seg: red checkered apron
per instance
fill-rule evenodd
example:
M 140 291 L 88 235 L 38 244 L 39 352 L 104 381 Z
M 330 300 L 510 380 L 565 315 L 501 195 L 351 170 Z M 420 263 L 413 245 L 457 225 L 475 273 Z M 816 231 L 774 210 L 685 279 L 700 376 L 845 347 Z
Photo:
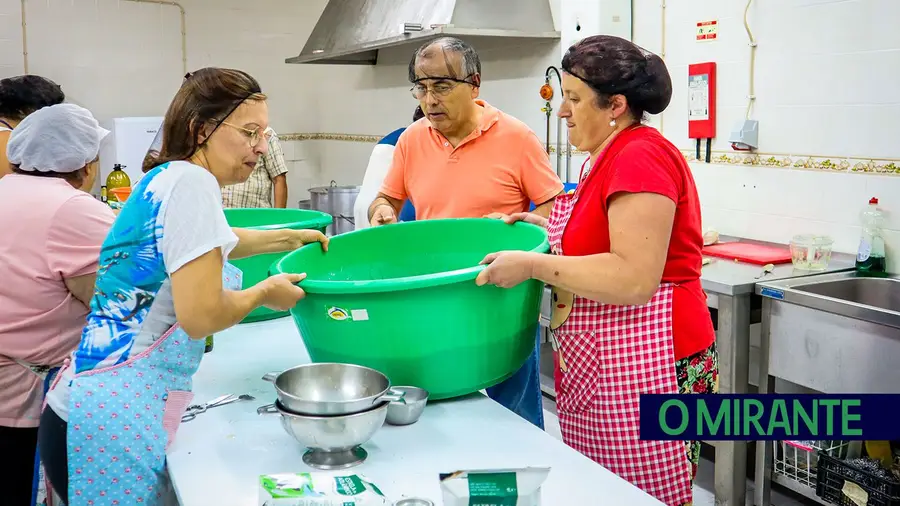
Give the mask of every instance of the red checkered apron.
M 561 348 L 555 357 L 557 404 L 562 435 L 565 443 L 669 506 L 678 506 L 692 502 L 691 467 L 683 441 L 641 441 L 639 435 L 639 395 L 643 393 L 675 394 L 679 392 L 676 376 L 672 327 L 672 284 L 663 283 L 648 304 L 641 306 L 621 306 L 599 303 L 554 288 L 551 327 Z M 552 253 L 562 256 L 562 235 L 579 196 L 577 192 L 557 197 L 549 219 L 548 232 Z M 581 183 L 590 184 L 590 173 Z

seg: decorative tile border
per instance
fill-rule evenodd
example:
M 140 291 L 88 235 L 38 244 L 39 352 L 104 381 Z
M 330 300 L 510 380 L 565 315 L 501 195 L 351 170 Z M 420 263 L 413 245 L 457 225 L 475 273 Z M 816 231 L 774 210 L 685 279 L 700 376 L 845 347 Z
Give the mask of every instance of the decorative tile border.
M 894 159 L 839 157 L 833 157 L 814 155 L 801 155 L 779 154 L 718 152 L 712 158 L 712 163 L 732 165 L 742 165 L 758 167 L 789 168 L 803 170 L 810 170 L 830 172 L 841 172 L 900 176 L 900 160 Z M 697 162 L 695 151 L 682 150 L 682 154 L 688 162 Z
M 900 176 L 900 159 L 863 158 L 813 155 L 797 155 L 778 153 L 738 153 L 727 151 L 713 151 L 712 164 L 738 165 L 806 170 Z M 279 135 L 279 139 L 286 141 L 320 140 L 376 144 L 384 136 L 378 135 L 335 133 L 288 133 Z M 694 150 L 681 150 L 683 157 L 690 162 L 697 162 Z M 572 148 L 571 152 L 572 156 L 583 156 L 588 154 Z M 558 150 L 555 144 L 550 145 L 550 154 L 554 156 Z
M 318 140 L 353 142 L 376 144 L 384 136 L 374 135 L 335 133 L 289 133 L 287 134 L 278 134 L 279 139 L 285 141 L 295 141 Z

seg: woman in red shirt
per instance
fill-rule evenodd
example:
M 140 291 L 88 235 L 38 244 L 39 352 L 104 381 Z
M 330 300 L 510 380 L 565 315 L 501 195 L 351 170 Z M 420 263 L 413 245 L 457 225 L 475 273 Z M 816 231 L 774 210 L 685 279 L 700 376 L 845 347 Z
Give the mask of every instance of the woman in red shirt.
M 476 283 L 512 287 L 528 279 L 538 279 L 553 286 L 552 329 L 560 347 L 556 362 L 557 403 L 564 442 L 669 505 L 678 506 L 692 502 L 691 485 L 699 456 L 699 442 L 647 441 L 639 440 L 639 394 L 708 393 L 717 392 L 717 358 L 714 332 L 701 285 L 702 241 L 700 204 L 691 171 L 679 150 L 654 129 L 641 123 L 645 113 L 658 114 L 668 106 L 672 91 L 671 78 L 662 59 L 621 38 L 603 35 L 590 37 L 570 47 L 562 61 L 564 101 L 558 113 L 567 123 L 570 141 L 577 149 L 589 152 L 592 167 L 584 168 L 576 192 L 558 197 L 549 220 L 525 213 L 504 217 L 509 223 L 522 220 L 547 227 L 553 256 L 511 251 L 491 254 L 482 262 L 488 264 Z

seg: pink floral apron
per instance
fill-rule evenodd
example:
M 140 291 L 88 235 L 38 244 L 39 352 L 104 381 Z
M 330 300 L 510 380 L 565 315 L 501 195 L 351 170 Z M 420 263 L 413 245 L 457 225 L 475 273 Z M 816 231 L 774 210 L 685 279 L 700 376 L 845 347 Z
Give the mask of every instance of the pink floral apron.
M 173 442 L 183 414 L 192 400 L 192 377 L 198 368 L 204 353 L 205 339 L 191 339 L 177 323 L 163 335 L 149 348 L 118 365 L 76 374 L 72 381 L 67 436 L 68 452 L 68 506 L 158 505 L 167 489 L 168 479 L 165 464 L 166 451 Z M 241 289 L 241 271 L 226 262 L 223 273 L 223 284 L 226 289 L 237 290 Z M 68 359 L 64 367 L 72 367 Z M 58 373 L 57 381 L 64 376 Z
M 663 283 L 648 303 L 642 306 L 621 306 L 598 303 L 556 288 L 552 289 L 551 331 L 555 334 L 560 349 L 555 357 L 557 404 L 562 435 L 565 443 L 669 506 L 678 506 L 692 502 L 691 467 L 682 441 L 642 441 L 639 432 L 639 395 L 644 393 L 677 394 L 679 390 L 676 377 L 672 324 L 673 284 Z M 580 193 L 576 192 L 558 196 L 549 218 L 548 232 L 552 254 L 563 255 L 562 236 Z M 592 174 L 582 175 L 581 185 L 589 184 Z

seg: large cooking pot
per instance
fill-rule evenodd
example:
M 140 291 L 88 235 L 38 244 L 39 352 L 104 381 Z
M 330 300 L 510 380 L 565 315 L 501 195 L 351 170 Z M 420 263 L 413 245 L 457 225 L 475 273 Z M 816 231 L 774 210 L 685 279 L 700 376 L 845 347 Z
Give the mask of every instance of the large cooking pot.
M 268 373 L 262 378 L 273 383 L 277 392 L 278 400 L 287 410 L 298 414 L 318 416 L 351 414 L 361 412 L 386 401 L 402 401 L 404 393 L 392 391 L 388 377 L 374 369 L 350 364 L 332 363 L 317 363 L 297 366 L 279 373 Z
M 324 186 L 309 188 L 311 209 L 322 211 L 332 215 L 334 221 L 327 233 L 331 235 L 336 235 L 354 230 L 354 215 L 353 210 L 355 202 L 360 190 L 360 186 L 339 186 L 333 179 L 329 186 Z

